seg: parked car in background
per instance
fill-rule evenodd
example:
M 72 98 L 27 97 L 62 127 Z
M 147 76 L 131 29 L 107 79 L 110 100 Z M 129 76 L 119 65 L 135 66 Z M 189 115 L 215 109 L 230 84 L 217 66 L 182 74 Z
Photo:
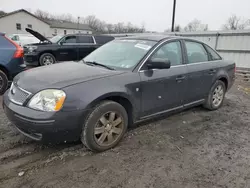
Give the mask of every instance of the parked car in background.
M 2 95 L 6 90 L 10 81 L 19 73 L 24 70 L 25 66 L 23 59 L 23 48 L 19 46 L 19 45 L 8 38 L 2 33 L 0 33 L 0 95 Z
M 23 47 L 25 45 L 34 43 L 38 43 L 41 41 L 39 40 L 35 37 L 33 35 L 25 34 L 10 34 L 12 35 L 8 35 L 7 37 L 12 40 L 18 44 Z
M 50 65 L 57 62 L 68 61 L 77 61 L 82 59 L 96 49 L 102 45 L 114 39 L 115 38 L 111 36 L 101 35 L 91 35 L 77 34 L 73 34 L 62 36 L 56 36 L 49 40 L 39 33 L 30 29 L 26 28 L 26 31 L 30 33 L 39 39 L 43 43 L 38 43 L 24 46 L 24 50 L 25 54 L 24 58 L 27 65 L 36 66 Z
M 207 45 L 199 41 L 173 36 L 163 36 L 153 35 L 118 39 L 114 40 L 102 46 L 87 56 L 80 62 L 68 62 L 26 71 L 20 74 L 15 78 L 10 90 L 4 96 L 4 110 L 8 117 L 16 126 L 21 133 L 35 140 L 52 141 L 68 141 L 81 139 L 82 143 L 94 151 L 104 151 L 117 145 L 124 135 L 128 127 L 136 122 L 148 119 L 159 115 L 189 108 L 200 104 L 210 110 L 216 110 L 222 106 L 225 94 L 233 84 L 235 75 L 235 62 L 223 60 L 217 52 Z

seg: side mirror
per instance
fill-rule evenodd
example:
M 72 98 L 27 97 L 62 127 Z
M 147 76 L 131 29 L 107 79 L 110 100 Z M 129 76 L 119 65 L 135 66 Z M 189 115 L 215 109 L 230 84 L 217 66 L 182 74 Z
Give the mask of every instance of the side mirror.
M 149 70 L 152 69 L 169 69 L 171 67 L 171 63 L 170 60 L 166 59 L 162 59 L 157 58 L 150 60 L 147 62 L 147 67 Z

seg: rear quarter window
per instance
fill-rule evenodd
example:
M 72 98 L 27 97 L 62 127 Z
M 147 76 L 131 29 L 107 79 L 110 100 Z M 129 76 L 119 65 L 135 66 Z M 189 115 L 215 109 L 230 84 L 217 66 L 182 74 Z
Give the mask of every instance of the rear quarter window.
M 114 40 L 114 37 L 110 36 L 94 36 L 95 39 L 97 44 L 104 44 L 113 40 Z
M 78 41 L 79 43 L 88 44 L 93 44 L 94 42 L 92 36 L 78 36 Z
M 208 45 L 204 44 L 206 49 L 208 53 L 209 59 L 210 57 L 210 61 L 222 60 L 220 59 L 222 59 L 217 52 L 210 47 Z

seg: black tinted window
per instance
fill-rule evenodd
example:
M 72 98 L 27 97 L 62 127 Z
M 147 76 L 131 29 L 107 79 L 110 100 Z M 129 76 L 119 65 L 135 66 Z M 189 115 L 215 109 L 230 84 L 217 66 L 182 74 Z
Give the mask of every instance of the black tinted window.
M 76 36 L 67 36 L 66 38 L 65 36 L 65 41 L 63 42 L 68 43 L 76 43 Z
M 221 57 L 210 47 L 206 45 L 205 46 L 206 48 L 211 61 L 217 60 L 221 60 Z
M 171 42 L 166 44 L 161 47 L 157 51 L 151 58 L 152 59 L 166 59 L 170 60 L 171 64 L 171 66 L 178 65 L 182 64 L 182 56 L 181 45 L 179 41 L 174 41 L 176 42 Z
M 188 63 L 190 63 L 203 62 L 208 61 L 208 56 L 206 51 L 202 44 L 200 43 L 189 41 L 187 41 L 185 42 L 187 51 L 188 59 Z
M 97 44 L 104 44 L 108 42 L 113 40 L 115 38 L 111 36 L 94 36 L 95 39 Z
M 78 38 L 80 44 L 81 43 L 85 43 L 89 44 L 90 43 L 94 43 L 92 36 L 78 36 L 79 40 Z

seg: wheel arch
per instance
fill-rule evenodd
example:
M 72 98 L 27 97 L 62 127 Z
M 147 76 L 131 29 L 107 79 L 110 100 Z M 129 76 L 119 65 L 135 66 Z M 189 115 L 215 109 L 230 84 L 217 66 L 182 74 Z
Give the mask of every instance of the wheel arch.
M 46 50 L 41 52 L 40 52 L 38 56 L 39 62 L 40 64 L 40 58 L 43 54 L 48 53 L 52 54 L 54 57 L 56 61 L 56 56 L 54 52 L 51 50 Z
M 3 71 L 6 75 L 9 81 L 11 78 L 10 74 L 7 68 L 0 64 L 0 70 Z
M 129 121 L 129 126 L 131 126 L 133 124 L 136 117 L 136 109 L 134 105 L 133 101 L 126 93 L 118 92 L 111 92 L 113 93 L 108 93 L 101 96 L 97 98 L 93 101 L 87 106 L 87 109 L 91 109 L 95 107 L 97 105 L 103 101 L 108 100 L 113 101 L 118 103 L 124 107 L 128 115 Z
M 217 78 L 217 80 L 219 80 L 223 82 L 225 85 L 227 91 L 228 88 L 228 80 L 227 76 L 224 75 L 223 77 L 223 75 Z

